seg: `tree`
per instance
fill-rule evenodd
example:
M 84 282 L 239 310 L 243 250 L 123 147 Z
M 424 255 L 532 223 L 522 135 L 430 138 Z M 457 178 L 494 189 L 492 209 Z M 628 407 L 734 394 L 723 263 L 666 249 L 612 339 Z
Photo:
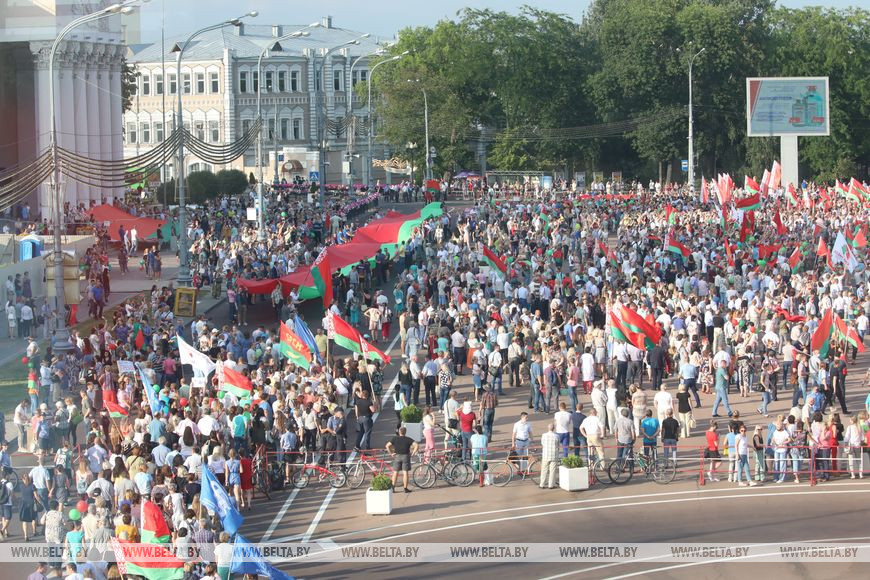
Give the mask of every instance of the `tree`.
M 187 174 L 187 201 L 191 203 L 201 203 L 218 195 L 220 185 L 216 175 L 210 171 L 197 171 Z
M 218 191 L 223 194 L 234 196 L 239 195 L 246 191 L 249 185 L 248 180 L 242 171 L 233 169 L 231 170 L 221 170 L 216 175 L 218 182 Z
M 250 172 L 248 178 L 248 182 L 250 186 L 253 186 L 257 184 L 257 180 L 255 177 L 253 172 Z
M 136 70 L 135 66 L 131 64 L 124 58 L 121 65 L 121 87 L 122 109 L 122 114 L 131 109 L 133 102 L 133 98 L 137 91 L 139 74 Z

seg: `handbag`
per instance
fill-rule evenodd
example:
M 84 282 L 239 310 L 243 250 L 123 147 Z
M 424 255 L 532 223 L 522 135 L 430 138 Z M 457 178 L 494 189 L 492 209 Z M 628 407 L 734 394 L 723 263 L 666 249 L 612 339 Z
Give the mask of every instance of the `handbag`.
M 448 421 L 448 428 L 454 430 L 459 428 L 459 420 L 456 418 L 449 418 Z
M 697 427 L 697 423 L 694 417 L 692 416 L 690 416 L 689 421 L 689 427 L 691 428 L 695 428 Z

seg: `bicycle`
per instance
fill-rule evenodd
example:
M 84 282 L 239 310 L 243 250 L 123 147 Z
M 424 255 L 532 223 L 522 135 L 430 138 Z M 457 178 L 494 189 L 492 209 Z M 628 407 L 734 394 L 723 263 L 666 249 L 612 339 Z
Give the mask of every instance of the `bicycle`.
M 302 465 L 292 475 L 291 481 L 294 486 L 300 489 L 307 487 L 314 471 L 318 474 L 318 481 L 323 481 L 324 478 L 328 478 L 330 485 L 334 488 L 341 488 L 347 483 L 347 476 L 342 470 L 334 471 L 331 468 L 331 462 L 327 459 L 326 467 L 321 466 L 318 462 L 307 463 L 307 456 Z
M 260 490 L 269 501 L 272 498 L 270 493 L 271 485 L 267 455 L 263 445 L 258 450 L 254 457 L 252 465 L 252 480 L 255 488 Z
M 642 453 L 635 454 L 631 448 L 627 455 L 613 461 L 608 468 L 608 475 L 613 484 L 626 484 L 633 478 L 635 462 L 642 471 L 646 477 L 661 485 L 667 484 L 674 480 L 676 473 L 676 466 L 673 460 L 653 457 Z
M 448 484 L 463 487 L 469 486 L 474 479 L 474 471 L 470 464 L 463 461 L 454 462 L 444 453 L 437 459 L 417 465 L 412 472 L 412 481 L 418 488 L 425 489 L 433 487 L 439 478 L 445 480 Z
M 516 476 L 523 480 L 529 479 L 536 485 L 540 485 L 540 462 L 534 457 L 530 455 L 518 455 L 514 457 L 509 457 L 506 461 L 512 468 L 511 479 Z
M 362 486 L 366 479 L 369 472 L 372 474 L 372 478 L 388 470 L 392 473 L 392 469 L 386 460 L 363 454 L 362 452 L 355 462 L 349 465 L 346 470 L 347 483 L 351 488 L 356 489 Z

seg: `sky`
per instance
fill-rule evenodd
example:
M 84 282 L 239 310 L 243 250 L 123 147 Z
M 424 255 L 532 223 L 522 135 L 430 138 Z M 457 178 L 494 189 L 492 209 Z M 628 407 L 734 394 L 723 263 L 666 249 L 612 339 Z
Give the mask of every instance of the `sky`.
M 165 22 L 166 37 L 192 32 L 197 28 L 225 19 L 233 18 L 251 10 L 259 10 L 259 15 L 250 22 L 263 25 L 280 24 L 306 24 L 320 20 L 322 16 L 332 15 L 334 26 L 370 33 L 385 38 L 394 37 L 399 30 L 406 27 L 434 25 L 437 21 L 447 18 L 454 19 L 458 11 L 467 6 L 512 12 L 516 12 L 525 3 L 538 8 L 564 14 L 579 22 L 588 4 L 588 0 L 462 0 L 322 0 L 318 2 L 305 2 L 281 0 L 152 0 L 142 7 L 142 41 L 146 43 L 160 41 L 161 21 Z M 795 8 L 822 4 L 829 7 L 843 8 L 862 4 L 868 0 L 780 0 L 781 5 Z

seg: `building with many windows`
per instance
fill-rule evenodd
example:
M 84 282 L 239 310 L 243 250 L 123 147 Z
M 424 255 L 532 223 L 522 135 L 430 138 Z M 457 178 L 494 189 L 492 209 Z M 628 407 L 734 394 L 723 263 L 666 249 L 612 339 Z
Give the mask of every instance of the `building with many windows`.
M 359 160 L 350 168 L 343 162 L 348 146 L 348 134 L 355 125 L 356 148 L 365 147 L 367 112 L 364 100 L 353 94 L 354 84 L 368 79 L 369 59 L 383 46 L 384 40 L 372 37 L 361 40 L 359 44 L 333 51 L 326 62 L 322 60 L 329 49 L 360 37 L 364 33 L 335 27 L 330 16 L 322 20 L 321 26 L 307 29 L 308 36 L 280 41 L 281 51 L 267 53 L 263 60 L 261 79 L 257 69 L 257 60 L 264 48 L 273 46 L 277 39 L 306 25 L 265 26 L 248 24 L 220 29 L 201 35 L 186 49 L 180 72 L 176 68 L 176 55 L 171 48 L 186 41 L 186 37 L 168 39 L 163 43 L 131 47 L 128 59 L 138 70 L 138 89 L 131 108 L 123 116 L 124 153 L 127 158 L 145 153 L 169 135 L 176 123 L 177 91 L 183 91 L 183 125 L 199 139 L 210 144 L 224 145 L 234 142 L 248 131 L 257 118 L 257 92 L 262 84 L 261 105 L 265 143 L 263 157 L 266 181 L 271 181 L 277 168 L 278 179 L 309 178 L 309 172 L 318 171 L 319 141 L 316 107 L 318 91 L 324 89 L 328 160 L 327 183 L 347 182 L 351 168 L 358 182 L 364 174 Z M 185 172 L 233 168 L 257 174 L 255 146 L 230 164 L 216 167 L 188 152 L 184 155 Z M 171 177 L 175 172 L 170 161 L 165 178 Z M 322 63 L 326 84 L 318 73 Z

